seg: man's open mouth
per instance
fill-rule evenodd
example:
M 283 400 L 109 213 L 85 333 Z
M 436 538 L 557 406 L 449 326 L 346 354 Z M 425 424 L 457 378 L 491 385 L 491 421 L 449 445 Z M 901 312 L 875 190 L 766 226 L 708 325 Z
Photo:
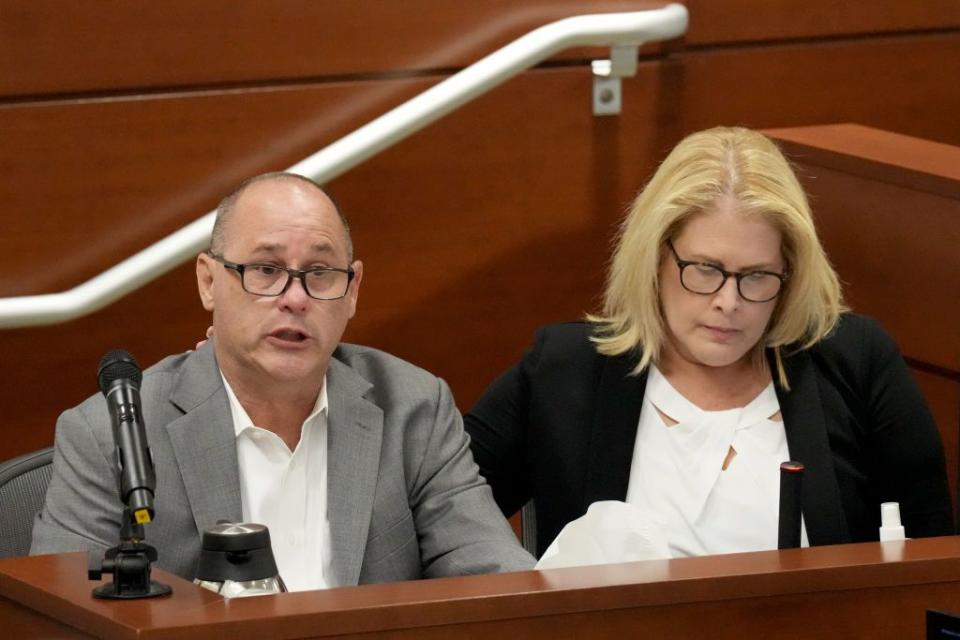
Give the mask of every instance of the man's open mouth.
M 290 342 L 301 342 L 309 338 L 306 334 L 300 331 L 292 329 L 285 329 L 273 332 L 269 335 L 278 339 Z

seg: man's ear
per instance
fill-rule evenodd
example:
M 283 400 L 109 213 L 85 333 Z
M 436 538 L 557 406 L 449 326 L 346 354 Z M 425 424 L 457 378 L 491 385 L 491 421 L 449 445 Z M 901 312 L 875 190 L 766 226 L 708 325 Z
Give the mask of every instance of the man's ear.
M 202 253 L 197 256 L 196 267 L 198 290 L 202 304 L 205 310 L 212 312 L 214 308 L 213 290 L 214 282 L 213 270 L 214 262 L 207 254 Z
M 351 265 L 355 274 L 350 285 L 347 295 L 350 301 L 350 307 L 349 318 L 353 318 L 356 312 L 357 303 L 359 294 L 359 290 L 363 274 L 363 263 L 358 260 Z

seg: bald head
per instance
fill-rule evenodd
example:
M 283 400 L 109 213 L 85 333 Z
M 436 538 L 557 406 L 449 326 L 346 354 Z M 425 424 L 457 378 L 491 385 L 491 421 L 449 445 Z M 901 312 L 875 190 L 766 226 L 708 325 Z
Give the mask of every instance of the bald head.
M 264 182 L 287 181 L 304 188 L 315 190 L 328 199 L 339 217 L 344 229 L 348 260 L 353 261 L 353 246 L 348 222 L 331 196 L 325 192 L 321 186 L 310 178 L 298 174 L 286 172 L 270 172 L 255 176 L 244 181 L 232 192 L 225 197 L 218 206 L 211 238 L 210 251 L 217 255 L 222 255 L 228 240 L 229 227 L 228 223 L 237 204 L 245 193 L 253 186 Z

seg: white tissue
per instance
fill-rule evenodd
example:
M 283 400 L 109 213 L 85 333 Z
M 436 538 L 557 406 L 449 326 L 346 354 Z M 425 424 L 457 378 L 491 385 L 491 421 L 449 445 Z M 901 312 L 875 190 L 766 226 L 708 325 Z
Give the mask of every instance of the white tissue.
M 670 558 L 671 554 L 661 527 L 637 507 L 620 501 L 603 501 L 592 503 L 585 515 L 567 524 L 543 555 L 535 569 L 547 569 Z

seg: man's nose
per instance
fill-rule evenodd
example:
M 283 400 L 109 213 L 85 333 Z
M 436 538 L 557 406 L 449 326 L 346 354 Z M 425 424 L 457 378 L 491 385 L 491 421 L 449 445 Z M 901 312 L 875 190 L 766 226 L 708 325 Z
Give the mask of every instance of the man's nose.
M 291 276 L 285 291 L 280 295 L 281 304 L 289 307 L 298 311 L 305 310 L 311 299 L 306 290 L 306 284 L 303 277 Z

